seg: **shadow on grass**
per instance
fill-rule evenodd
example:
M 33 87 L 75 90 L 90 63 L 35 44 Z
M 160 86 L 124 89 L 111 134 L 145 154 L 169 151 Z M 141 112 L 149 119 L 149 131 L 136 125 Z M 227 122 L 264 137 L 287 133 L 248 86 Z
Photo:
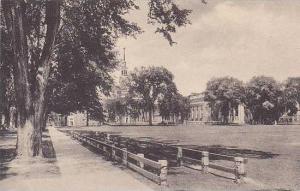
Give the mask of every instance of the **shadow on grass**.
M 223 145 L 210 145 L 206 146 L 192 145 L 184 145 L 184 147 L 191 148 L 197 150 L 203 151 L 207 151 L 211 153 L 216 153 L 216 154 L 232 156 L 237 157 L 251 158 L 260 159 L 268 159 L 273 158 L 279 156 L 279 154 L 268 152 L 256 150 L 246 149 L 242 149 L 234 147 L 227 147 Z M 210 158 L 212 160 L 219 160 L 223 158 L 221 157 L 211 155 Z M 189 154 L 193 155 L 192 153 Z
M 283 189 L 279 188 L 281 189 L 271 189 L 273 190 L 268 189 L 258 190 L 253 190 L 256 191 L 293 191 L 288 189 Z
M 130 138 L 121 136 L 114 132 L 114 134 L 111 134 L 111 139 L 114 139 L 116 146 L 122 148 L 126 147 L 129 151 L 136 154 L 139 153 L 143 153 L 145 157 L 155 161 L 162 160 L 168 160 L 169 166 L 173 167 L 177 166 L 176 156 L 177 154 L 177 147 L 190 148 L 201 151 L 207 151 L 211 153 L 236 157 L 252 158 L 259 159 L 268 159 L 273 158 L 279 156 L 279 154 L 257 150 L 246 149 L 238 148 L 234 146 L 214 145 L 203 146 L 199 145 L 178 145 L 179 140 L 161 140 L 146 136 L 134 138 Z M 80 131 L 81 134 L 86 135 L 99 140 L 104 140 L 104 137 L 106 137 L 105 133 L 111 133 L 109 132 L 103 132 L 96 134 L 96 132 L 86 131 Z M 201 160 L 201 153 L 194 152 L 192 151 L 184 150 L 183 155 Z M 222 160 L 225 158 L 221 156 L 210 155 L 210 160 Z
M 0 130 L 0 136 L 5 136 L 16 135 L 16 133 L 17 133 L 15 129 L 11 129 L 7 130 Z

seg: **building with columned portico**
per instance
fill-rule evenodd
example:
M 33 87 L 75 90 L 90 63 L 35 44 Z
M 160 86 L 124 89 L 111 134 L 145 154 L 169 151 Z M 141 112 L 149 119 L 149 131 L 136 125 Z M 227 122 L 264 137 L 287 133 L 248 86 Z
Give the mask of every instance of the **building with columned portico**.
M 204 92 L 202 93 L 192 93 L 192 94 L 188 96 L 190 101 L 190 115 L 188 120 L 188 124 L 220 124 L 224 123 L 225 120 L 220 111 L 217 115 L 218 116 L 213 116 L 212 111 L 212 109 L 209 104 L 210 103 L 204 100 L 205 95 Z M 243 104 L 239 104 L 238 106 L 230 108 L 229 112 L 228 123 L 233 124 L 245 124 L 245 107 Z

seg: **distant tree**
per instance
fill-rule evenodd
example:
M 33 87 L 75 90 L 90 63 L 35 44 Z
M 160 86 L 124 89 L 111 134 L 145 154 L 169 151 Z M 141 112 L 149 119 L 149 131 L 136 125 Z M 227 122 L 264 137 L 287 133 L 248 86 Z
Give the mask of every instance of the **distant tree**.
M 115 99 L 111 99 L 107 100 L 106 107 L 108 113 L 108 117 L 107 115 L 109 121 L 116 121 L 118 117 L 119 121 L 122 117 L 123 116 L 127 114 L 128 112 L 127 106 L 126 99 L 122 98 L 113 98 Z
M 130 74 L 128 82 L 129 94 L 133 97 L 139 97 L 144 101 L 145 105 L 145 109 L 149 114 L 149 125 L 152 125 L 152 114 L 154 110 L 155 106 L 159 99 L 161 99 L 172 91 L 176 92 L 177 90 L 175 85 L 173 81 L 173 74 L 164 67 L 150 67 L 146 68 L 142 67 L 141 69 L 136 69 Z
M 246 92 L 246 103 L 252 114 L 255 123 L 266 124 L 271 124 L 278 120 L 282 114 L 284 110 L 284 105 L 283 90 L 282 86 L 271 77 L 258 76 L 253 78 L 247 83 Z
M 162 116 L 163 120 L 165 119 L 169 119 L 170 117 L 175 115 L 174 113 L 176 112 L 175 109 L 177 107 L 178 103 L 176 99 L 175 98 L 174 99 L 175 95 L 168 95 L 158 101 L 159 105 L 158 104 L 159 108 L 160 116 Z
M 235 107 L 239 104 L 244 102 L 245 94 L 245 89 L 242 81 L 239 80 L 235 78 L 229 77 L 223 77 L 219 78 L 214 78 L 210 80 L 207 84 L 206 90 L 205 93 L 205 100 L 209 102 L 209 104 L 213 111 L 212 111 L 214 114 L 215 119 L 220 111 L 221 113 L 224 118 L 224 123 L 228 123 L 230 110 Z
M 131 10 L 139 7 L 131 0 L 118 1 L 56 0 L 42 0 L 38 1 L 32 0 L 25 1 L 19 0 L 1 0 L 1 22 L 5 25 L 4 29 L 9 41 L 9 48 L 12 53 L 12 60 L 11 64 L 14 70 L 13 74 L 16 103 L 16 107 L 18 115 L 18 133 L 17 152 L 19 157 L 31 157 L 40 155 L 41 141 L 42 140 L 41 133 L 42 121 L 45 120 L 45 112 L 47 95 L 46 94 L 49 82 L 49 78 L 53 65 L 52 61 L 57 55 L 57 51 L 62 42 L 59 36 L 60 32 L 70 36 L 71 42 L 80 42 L 71 46 L 85 55 L 84 59 L 88 58 L 95 62 L 100 70 L 106 72 L 107 64 L 115 58 L 112 54 L 106 54 L 112 51 L 115 46 L 117 38 L 122 35 L 129 36 L 139 33 L 141 30 L 136 24 L 126 20 L 123 16 Z M 158 24 L 156 32 L 161 34 L 168 40 L 171 45 L 174 43 L 170 34 L 176 32 L 176 28 L 188 24 L 187 17 L 191 11 L 185 9 L 181 9 L 172 1 L 148 0 L 149 9 L 148 18 L 149 23 Z M 98 50 L 99 44 L 106 44 Z
M 140 116 L 141 116 L 143 111 L 144 111 L 145 106 L 145 102 L 141 99 L 138 97 L 131 97 L 131 95 L 127 95 L 126 99 L 127 113 L 133 120 L 135 120 Z
M 178 110 L 181 118 L 181 122 L 183 122 L 189 118 L 190 112 L 190 102 L 189 98 L 183 96 L 179 94 L 179 97 L 177 98 L 179 103 L 178 104 Z
M 182 122 L 189 117 L 190 107 L 189 99 L 181 95 L 180 93 L 176 92 L 173 94 L 169 94 L 165 96 L 164 97 L 163 99 L 159 100 L 159 108 L 160 114 L 165 120 L 166 118 L 168 119 L 172 116 L 177 118 L 180 117 L 180 122 Z
M 8 35 L 4 29 L 3 23 L 2 22 L 0 23 L 1 29 L 1 47 L 0 52 L 1 50 L 0 57 L 0 130 L 1 128 L 2 118 L 2 114 L 4 117 L 4 121 L 3 128 L 9 128 L 10 124 L 14 124 L 16 122 L 11 120 L 15 119 L 13 118 L 15 117 L 10 115 L 13 114 L 10 112 L 11 108 L 11 107 L 15 106 L 15 95 L 14 88 L 12 71 L 13 69 L 10 63 L 12 62 L 12 52 L 9 47 L 9 44 Z M 3 15 L 0 16 L 3 17 Z
M 284 85 L 285 89 L 284 90 L 284 98 L 286 106 L 286 109 L 285 109 L 288 115 L 292 116 L 292 115 L 296 114 L 299 108 L 296 108 L 299 106 L 300 100 L 300 77 L 296 77 L 292 78 L 288 78 Z

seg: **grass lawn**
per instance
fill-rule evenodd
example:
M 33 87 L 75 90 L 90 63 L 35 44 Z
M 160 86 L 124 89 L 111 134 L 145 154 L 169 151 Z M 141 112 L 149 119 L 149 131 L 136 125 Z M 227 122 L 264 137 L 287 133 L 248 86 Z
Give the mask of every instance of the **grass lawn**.
M 117 133 L 123 136 L 141 139 L 141 138 L 156 141 L 166 142 L 174 144 L 184 145 L 188 147 L 198 148 L 229 155 L 246 157 L 249 159 L 246 168 L 249 179 L 249 183 L 262 188 L 270 188 L 286 190 L 300 190 L 300 126 L 237 126 L 186 126 L 167 126 L 163 127 L 153 126 L 155 127 L 143 126 L 134 127 L 116 126 L 112 127 L 108 126 L 71 128 L 71 129 L 86 130 Z M 194 183 L 190 181 L 191 188 Z

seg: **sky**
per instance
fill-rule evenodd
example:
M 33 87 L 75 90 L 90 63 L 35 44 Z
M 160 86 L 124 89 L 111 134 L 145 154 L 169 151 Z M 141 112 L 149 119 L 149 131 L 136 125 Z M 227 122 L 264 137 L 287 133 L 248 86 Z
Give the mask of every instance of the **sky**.
M 126 60 L 129 70 L 133 70 L 135 67 L 148 66 L 163 66 L 173 73 L 175 82 L 180 93 L 184 95 L 188 95 L 193 92 L 201 92 L 205 90 L 207 81 L 215 77 L 230 76 L 235 77 L 246 82 L 254 76 L 262 75 L 274 77 L 277 81 L 283 81 L 289 77 L 300 76 L 300 1 L 296 0 L 225 0 L 221 1 L 217 0 L 207 0 L 207 4 L 201 3 L 201 0 L 177 0 L 176 2 L 183 8 L 191 9 L 192 11 L 190 18 L 192 24 L 180 29 L 173 35 L 173 39 L 178 43 L 171 47 L 164 38 L 158 34 L 154 34 L 155 27 L 147 23 L 147 8 L 145 0 L 139 1 L 140 9 L 132 12 L 125 17 L 137 23 L 142 27 L 144 32 L 135 38 L 121 38 L 117 44 L 121 52 L 124 47 L 126 48 Z

